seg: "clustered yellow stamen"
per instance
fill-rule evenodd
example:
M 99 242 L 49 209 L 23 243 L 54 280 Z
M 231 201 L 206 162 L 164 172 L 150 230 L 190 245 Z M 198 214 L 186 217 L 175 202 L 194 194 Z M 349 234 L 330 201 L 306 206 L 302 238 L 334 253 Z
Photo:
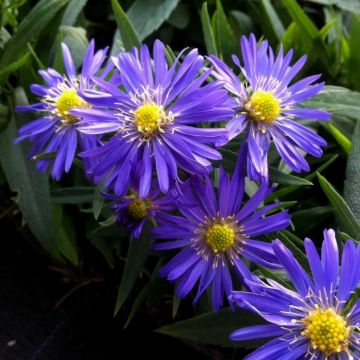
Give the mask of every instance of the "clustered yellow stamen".
M 70 88 L 63 90 L 62 94 L 57 97 L 55 103 L 58 115 L 61 119 L 62 123 L 67 124 L 78 122 L 81 119 L 69 113 L 69 110 L 80 107 L 88 107 L 88 105 L 77 93 L 76 89 Z
M 249 101 L 245 104 L 245 108 L 248 113 L 252 119 L 256 121 L 260 121 L 268 123 L 271 123 L 277 119 L 281 112 L 280 101 L 276 98 L 274 96 L 271 92 L 267 92 L 259 90 L 253 93 Z
M 151 203 L 147 200 L 143 200 L 139 198 L 135 198 L 128 206 L 126 211 L 128 216 L 129 217 L 133 220 L 136 221 L 140 221 L 145 218 L 148 214 L 149 208 L 151 207 Z
M 166 116 L 164 110 L 159 106 L 154 103 L 146 103 L 141 106 L 134 112 L 135 122 L 139 132 L 143 133 L 146 136 L 150 136 L 155 132 L 161 129 L 161 125 L 166 121 Z
M 235 229 L 228 224 L 214 223 L 207 230 L 205 234 L 206 242 L 207 244 L 215 254 L 223 253 L 229 249 L 234 244 L 235 240 Z
M 350 330 L 344 318 L 336 313 L 332 308 L 325 309 L 327 310 L 318 309 L 310 313 L 303 321 L 306 329 L 301 333 L 309 339 L 313 349 L 318 350 L 329 356 L 346 350 L 348 346 L 348 341 Z

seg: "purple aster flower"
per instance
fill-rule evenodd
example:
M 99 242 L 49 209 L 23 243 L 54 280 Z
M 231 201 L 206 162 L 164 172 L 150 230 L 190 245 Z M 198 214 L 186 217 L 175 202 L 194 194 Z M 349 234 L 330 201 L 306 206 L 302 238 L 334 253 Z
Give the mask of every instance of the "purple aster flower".
M 82 127 L 82 132 L 97 133 L 112 131 L 118 131 L 104 147 L 83 153 L 83 156 L 97 159 L 99 163 L 92 168 L 96 181 L 104 181 L 105 187 L 114 189 L 115 194 L 126 194 L 131 175 L 138 164 L 142 165 L 143 171 L 139 191 L 141 197 L 145 197 L 150 190 L 153 178 L 153 171 L 156 170 L 158 183 L 161 191 L 166 193 L 171 186 L 179 180 L 178 168 L 190 174 L 208 174 L 212 168 L 209 160 L 221 160 L 220 153 L 208 145 L 217 142 L 227 142 L 227 129 L 195 127 L 195 124 L 212 122 L 229 119 L 234 115 L 229 105 L 229 97 L 219 81 L 206 82 L 212 69 L 203 71 L 204 58 L 195 49 L 187 53 L 181 62 L 182 52 L 171 67 L 167 64 L 164 45 L 158 39 L 154 45 L 152 61 L 147 46 L 143 45 L 139 51 L 135 49 L 131 52 L 121 53 L 112 59 L 121 80 L 121 87 L 116 86 L 111 82 L 96 80 L 104 92 L 87 92 L 83 94 L 90 103 L 109 108 L 101 110 L 84 109 L 74 112 L 87 119 L 87 123 Z
M 154 184 L 145 198 L 139 197 L 140 172 L 136 171 L 135 175 L 130 182 L 130 188 L 127 195 L 112 195 L 103 193 L 104 197 L 112 202 L 111 208 L 115 211 L 116 221 L 120 224 L 125 225 L 131 233 L 131 236 L 138 239 L 145 223 L 152 218 L 156 221 L 158 216 L 165 211 L 169 211 L 174 209 L 174 200 L 170 193 L 164 196 L 163 196 L 158 187 Z
M 311 119 L 324 120 L 329 119 L 330 114 L 321 110 L 298 107 L 299 103 L 317 94 L 323 87 L 325 83 L 314 83 L 321 75 L 313 75 L 291 84 L 294 78 L 305 64 L 306 56 L 301 57 L 294 65 L 290 65 L 293 54 L 292 50 L 284 55 L 282 45 L 276 59 L 267 41 L 262 41 L 258 47 L 254 35 L 250 35 L 249 39 L 242 37 L 241 44 L 244 66 L 242 67 L 237 57 L 233 56 L 234 63 L 240 68 L 246 82 L 241 82 L 228 66 L 212 55 L 210 59 L 215 69 L 214 73 L 215 77 L 224 81 L 226 89 L 232 94 L 238 103 L 237 114 L 227 125 L 231 138 L 246 130 L 244 145 L 247 149 L 247 168 L 249 178 L 258 181 L 266 181 L 268 177 L 267 155 L 269 150 L 271 138 L 285 163 L 296 172 L 309 171 L 309 166 L 299 149 L 317 157 L 322 155 L 321 147 L 327 145 L 326 141 L 309 129 L 293 119 Z
M 40 102 L 26 106 L 17 107 L 17 111 L 32 111 L 41 113 L 41 117 L 19 128 L 19 136 L 14 142 L 18 142 L 28 139 L 33 145 L 29 157 L 34 159 L 41 154 L 55 153 L 52 170 L 52 177 L 56 180 L 60 179 L 64 171 L 68 173 L 74 159 L 79 142 L 82 150 L 93 148 L 98 145 L 98 136 L 83 134 L 78 131 L 81 122 L 81 118 L 70 113 L 72 108 L 87 108 L 91 106 L 79 95 L 79 90 L 91 89 L 96 86 L 91 80 L 92 75 L 97 74 L 105 59 L 106 50 L 100 50 L 94 53 L 94 41 L 91 41 L 84 57 L 81 73 L 78 75 L 68 47 L 62 43 L 63 58 L 66 71 L 66 75 L 61 75 L 55 69 L 40 70 L 39 73 L 47 84 L 46 85 L 34 84 L 30 87 L 31 91 L 41 98 Z M 37 164 L 38 171 L 46 171 L 52 161 L 48 159 L 38 159 Z
M 312 275 L 308 276 L 289 250 L 278 240 L 273 243 L 274 252 L 278 260 L 283 266 L 293 284 L 295 290 L 287 289 L 275 281 L 270 279 L 264 282 L 259 279 L 255 281 L 246 281 L 253 292 L 235 292 L 230 296 L 230 300 L 262 316 L 270 324 L 253 326 L 237 330 L 230 335 L 230 339 L 239 341 L 260 338 L 276 337 L 245 358 L 249 360 L 267 359 L 272 360 L 320 359 L 325 360 L 343 360 L 360 359 L 360 299 L 355 300 L 353 296 L 360 279 L 360 246 L 356 246 L 352 240 L 348 240 L 345 244 L 342 255 L 341 268 L 339 266 L 339 253 L 334 231 L 330 229 L 324 231 L 324 238 L 320 258 L 313 242 L 309 238 L 305 239 L 305 248 Z
M 263 202 L 271 190 L 266 184 L 262 185 L 257 192 L 247 203 L 243 206 L 244 186 L 244 177 L 236 170 L 232 178 L 220 168 L 220 175 L 217 195 L 208 175 L 204 180 L 197 176 L 192 177 L 181 189 L 182 193 L 178 198 L 177 206 L 181 216 L 169 215 L 162 215 L 159 219 L 159 226 L 152 231 L 155 239 L 166 239 L 167 241 L 153 245 L 156 250 L 181 249 L 179 253 L 165 266 L 161 269 L 160 274 L 169 280 L 177 282 L 176 289 L 177 296 L 184 298 L 194 287 L 199 280 L 198 290 L 194 301 L 196 302 L 205 290 L 212 284 L 212 302 L 214 310 L 222 307 L 224 294 L 228 296 L 234 288 L 231 273 L 233 269 L 241 282 L 243 278 L 253 277 L 242 260 L 245 258 L 267 267 L 278 268 L 279 266 L 271 248 L 271 244 L 253 239 L 255 238 L 288 227 L 290 219 L 286 211 L 264 217 L 266 213 L 280 204 L 267 205 L 257 210 L 258 206 Z

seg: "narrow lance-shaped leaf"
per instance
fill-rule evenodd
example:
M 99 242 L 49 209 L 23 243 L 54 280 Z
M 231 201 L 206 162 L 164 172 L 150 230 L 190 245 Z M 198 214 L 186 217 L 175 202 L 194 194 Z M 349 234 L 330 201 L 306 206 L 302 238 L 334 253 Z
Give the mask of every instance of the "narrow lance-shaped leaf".
M 299 185 L 290 185 L 288 186 L 280 189 L 272 193 L 267 197 L 266 202 L 269 203 L 273 201 L 291 193 L 299 189 Z M 322 172 L 323 171 L 327 168 L 337 159 L 339 155 L 335 155 L 331 156 L 325 163 L 318 167 L 316 171 L 304 177 L 304 179 L 309 180 L 309 181 L 315 178 L 316 178 L 318 172 Z
M 358 121 L 354 132 L 352 140 L 353 140 L 352 147 L 348 160 L 346 170 L 346 179 L 344 185 L 344 197 L 349 206 L 353 212 L 358 222 L 360 222 L 360 121 Z
M 128 18 L 124 11 L 120 5 L 117 0 L 112 0 L 112 6 L 116 21 L 121 37 L 123 43 L 126 50 L 128 51 L 135 47 L 140 47 L 140 42 L 139 37 L 135 30 L 133 25 Z
M 235 39 L 234 33 L 230 25 L 220 0 L 216 0 L 216 11 L 213 18 L 213 27 L 215 39 L 217 44 L 217 48 L 221 57 L 225 60 L 229 62 L 231 61 L 231 56 L 236 53 L 238 47 L 238 43 Z
M 360 33 L 360 17 L 353 14 L 352 18 L 352 22 L 349 41 L 350 53 L 348 75 L 349 73 L 349 82 L 353 85 L 356 90 L 360 90 L 360 49 L 359 45 Z M 360 5 L 358 2 L 358 7 L 360 10 Z
M 60 204 L 76 204 L 91 203 L 93 200 L 95 188 L 91 187 L 79 186 L 77 187 L 73 187 L 61 188 L 51 191 L 51 199 L 53 203 Z
M 63 6 L 67 4 L 70 0 L 40 0 L 20 24 L 15 34 L 6 44 L 0 63 L 0 69 L 1 69 L 8 65 L 23 55 L 27 49 L 27 42 L 36 41 L 40 33 L 49 23 Z
M 329 130 L 337 142 L 346 153 L 348 155 L 349 155 L 351 148 L 352 145 L 350 140 L 334 125 L 330 123 L 328 123 L 327 126 Z
M 319 182 L 324 192 L 328 198 L 333 207 L 334 212 L 341 230 L 347 233 L 355 239 L 360 239 L 360 225 L 357 220 L 355 216 L 343 198 L 325 178 L 319 174 L 318 175 Z
M 14 116 L 5 131 L 0 134 L 0 159 L 10 187 L 17 195 L 16 200 L 24 218 L 35 236 L 44 248 L 54 257 L 59 257 L 55 236 L 53 229 L 52 207 L 50 199 L 48 177 L 46 174 L 36 172 L 35 163 L 26 158 L 27 147 L 22 144 L 14 144 L 13 142 L 17 135 L 17 127 Z M 17 89 L 15 99 L 20 99 L 22 95 L 22 89 Z M 16 104 L 24 104 L 24 100 L 16 100 Z
M 211 54 L 218 55 L 218 52 L 213 31 L 210 20 L 208 11 L 207 4 L 208 3 L 204 2 L 201 9 L 201 21 L 205 44 L 208 54 Z
M 305 185 L 310 186 L 314 184 L 310 181 L 295 175 L 288 174 L 277 169 L 273 167 L 269 168 L 270 177 L 272 181 L 277 183 L 289 185 L 294 185 L 303 186 Z
M 296 23 L 300 24 L 299 25 L 306 33 L 312 40 L 314 40 L 318 37 L 319 33 L 317 28 L 310 18 L 307 15 L 301 7 L 296 1 L 297 0 L 284 0 L 282 1 L 290 15 Z
M 61 25 L 73 26 L 75 23 L 82 10 L 86 4 L 88 0 L 70 0 L 70 2 L 66 7 L 65 11 L 62 18 Z
M 262 20 L 262 25 L 268 29 L 268 31 L 272 32 L 277 41 L 280 41 L 285 31 L 284 27 L 281 20 L 277 14 L 270 0 L 261 0 L 261 6 L 264 14 L 264 18 Z
M 150 226 L 149 223 L 144 226 L 141 237 L 138 239 L 131 239 L 130 242 L 127 258 L 123 273 L 116 302 L 115 311 L 115 316 L 121 308 L 132 289 L 141 271 L 142 270 L 150 252 L 151 239 L 149 235 Z
M 261 324 L 261 320 L 253 314 L 237 308 L 235 312 L 227 308 L 214 313 L 214 312 L 204 314 L 184 321 L 180 321 L 170 325 L 162 327 L 156 330 L 159 333 L 187 340 L 190 340 L 202 343 L 227 347 L 237 347 L 254 348 L 259 346 L 267 340 L 260 340 L 241 342 L 234 342 L 229 339 L 229 334 L 236 329 L 248 326 Z

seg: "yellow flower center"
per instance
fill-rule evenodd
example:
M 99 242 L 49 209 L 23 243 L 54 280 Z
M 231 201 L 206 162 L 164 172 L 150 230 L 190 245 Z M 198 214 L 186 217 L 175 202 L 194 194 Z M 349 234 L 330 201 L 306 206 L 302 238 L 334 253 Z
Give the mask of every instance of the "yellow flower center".
M 347 349 L 348 345 L 348 339 L 350 330 L 344 318 L 336 313 L 332 308 L 324 310 L 318 309 L 310 313 L 309 316 L 302 320 L 305 326 L 305 330 L 301 333 L 309 339 L 313 349 L 318 350 L 329 356 L 333 354 L 341 352 Z
M 205 234 L 206 242 L 207 244 L 212 250 L 215 254 L 219 253 L 223 253 L 227 250 L 234 244 L 235 238 L 235 232 L 234 228 L 227 224 L 223 224 L 215 223 L 210 226 L 207 230 Z
M 55 103 L 58 114 L 64 124 L 74 123 L 79 121 L 79 118 L 71 114 L 69 114 L 69 110 L 80 107 L 88 107 L 88 105 L 77 93 L 76 89 L 70 88 L 63 90 L 62 94 L 57 97 Z
M 166 118 L 164 110 L 159 106 L 153 103 L 146 103 L 141 106 L 134 112 L 135 122 L 139 132 L 143 133 L 145 136 L 149 136 L 160 129 L 162 124 L 166 122 Z
M 128 206 L 126 212 L 127 210 L 127 213 L 128 217 L 135 221 L 140 221 L 145 218 L 148 214 L 148 211 L 151 206 L 151 202 L 147 200 L 143 200 L 139 198 L 135 198 Z
M 281 112 L 281 109 L 279 103 L 281 102 L 270 92 L 266 92 L 261 90 L 253 93 L 249 101 L 245 104 L 245 108 L 252 119 L 256 121 L 262 121 L 267 123 L 271 123 L 277 119 Z

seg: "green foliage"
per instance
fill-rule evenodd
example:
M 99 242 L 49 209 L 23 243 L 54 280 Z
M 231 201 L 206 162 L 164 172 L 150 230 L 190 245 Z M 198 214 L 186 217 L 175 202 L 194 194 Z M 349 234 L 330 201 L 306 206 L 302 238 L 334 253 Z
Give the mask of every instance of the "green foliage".
M 133 24 L 129 20 L 124 11 L 120 5 L 117 0 L 112 0 L 112 6 L 116 21 L 124 46 L 125 50 L 130 50 L 134 47 L 140 47 L 140 42 L 139 37 L 135 30 Z
M 149 234 L 150 227 L 148 223 L 148 226 L 144 226 L 144 229 L 139 239 L 131 239 L 129 244 L 129 248 L 126 262 L 121 280 L 115 308 L 115 316 L 121 308 L 128 296 L 134 285 L 136 280 L 144 266 L 145 263 L 149 255 L 150 251 L 151 238 Z
M 345 232 L 350 235 L 354 239 L 359 239 L 360 233 L 360 224 L 356 219 L 353 213 L 342 197 L 326 179 L 318 173 L 318 179 L 321 186 L 324 192 L 328 198 L 333 207 L 333 211 L 337 217 L 337 220 L 341 230 Z
M 180 2 L 179 0 L 154 0 L 150 1 L 144 0 L 136 0 L 128 10 L 127 15 L 129 19 L 133 25 L 141 41 L 157 30 L 170 16 Z
M 55 236 L 53 229 L 54 229 L 48 179 L 47 175 L 37 173 L 34 163 L 29 161 L 25 155 L 26 151 L 25 146 L 21 144 L 14 145 L 13 142 L 17 135 L 17 130 L 18 126 L 12 111 L 12 118 L 5 131 L 0 134 L 0 159 L 10 187 L 16 194 L 16 201 L 22 213 L 32 232 L 36 237 L 44 248 L 53 256 L 57 258 L 59 257 Z M 17 89 L 15 95 L 15 104 L 24 103 L 22 89 Z
M 358 121 L 353 135 L 353 141 L 351 151 L 347 162 L 346 175 L 346 179 L 344 185 L 344 197 L 347 203 L 353 212 L 358 222 L 360 223 L 360 163 L 360 121 Z
M 218 55 L 218 51 L 217 49 L 213 31 L 208 11 L 207 3 L 205 1 L 202 6 L 201 13 L 201 19 L 204 38 L 205 43 L 208 54 L 211 54 Z
M 59 11 L 62 8 L 70 1 L 68 0 L 41 0 L 36 5 L 20 24 L 15 35 L 6 43 L 0 62 L 0 69 L 7 66 L 18 59 L 19 57 L 23 56 L 26 51 L 28 42 L 34 43 L 37 39 L 40 33 L 49 23 Z
M 156 330 L 157 332 L 186 340 L 190 340 L 205 344 L 218 345 L 225 347 L 242 347 L 250 349 L 258 346 L 264 342 L 263 338 L 261 341 L 232 342 L 227 336 L 233 331 L 240 327 L 245 327 L 251 325 L 261 324 L 261 322 L 254 314 L 241 310 L 237 309 L 234 311 L 228 308 L 226 308 L 219 311 L 200 315 L 188 320 L 180 321 L 170 325 L 162 327 Z

